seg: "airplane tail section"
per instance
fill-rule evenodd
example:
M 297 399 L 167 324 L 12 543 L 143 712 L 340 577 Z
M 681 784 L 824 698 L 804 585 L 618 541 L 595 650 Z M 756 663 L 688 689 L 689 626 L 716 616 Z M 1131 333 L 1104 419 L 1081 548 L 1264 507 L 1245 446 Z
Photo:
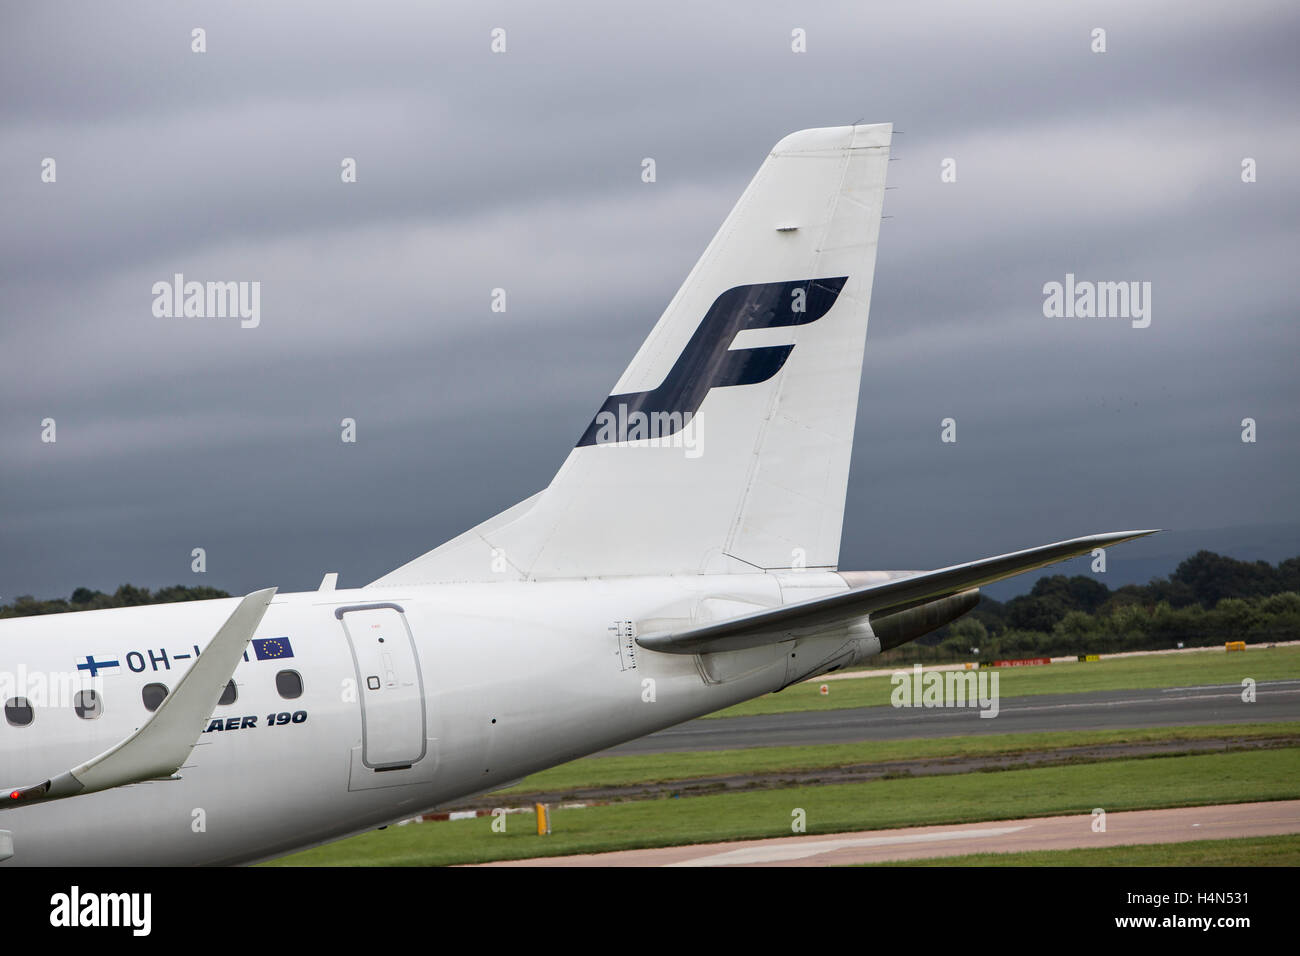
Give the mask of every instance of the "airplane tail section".
M 609 395 L 580 435 L 568 458 L 547 489 L 373 583 L 382 586 L 481 580 L 741 572 L 785 567 L 836 568 L 892 125 L 884 124 L 803 130 L 777 143 Z

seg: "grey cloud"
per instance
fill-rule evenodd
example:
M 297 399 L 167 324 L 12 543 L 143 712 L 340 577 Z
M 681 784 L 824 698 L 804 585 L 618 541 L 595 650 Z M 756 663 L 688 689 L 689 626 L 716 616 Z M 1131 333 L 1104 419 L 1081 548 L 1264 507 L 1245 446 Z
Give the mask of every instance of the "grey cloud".
M 1294 254 L 1300 131 L 1292 102 L 1299 12 L 1285 5 L 1100 4 L 1067 11 L 1037 4 L 748 5 L 742 18 L 728 5 L 348 5 L 299 2 L 257 6 L 139 4 L 129 25 L 103 9 L 54 3 L 12 11 L 0 43 L 0 275 L 6 298 L 0 340 L 0 595 L 189 581 L 189 549 L 209 548 L 209 583 L 238 592 L 258 586 L 313 587 L 327 569 L 358 585 L 544 486 L 774 141 L 797 127 L 894 120 L 898 130 L 879 255 L 842 554 L 844 567 L 930 567 L 1085 532 L 1142 526 L 1183 528 L 1180 547 L 1220 541 L 1276 558 L 1299 517 Z M 154 320 L 148 287 L 176 271 L 198 279 L 262 279 L 264 324 L 254 332 L 208 320 Z M 1152 281 L 1153 326 L 1043 318 L 1041 286 L 1071 271 L 1082 277 Z M 1236 174 L 1242 156 L 1258 157 L 1261 181 L 1247 187 Z M 38 182 L 38 162 L 49 154 L 60 162 L 56 187 Z M 491 57 L 487 30 L 506 26 L 511 52 Z M 1260 442 L 1242 446 L 1238 423 L 1247 414 L 1260 421 Z M 362 440 L 341 448 L 337 422 L 356 416 Z M 1107 27 L 1110 53 L 1086 52 L 1091 27 Z M 209 54 L 188 53 L 189 28 L 208 28 Z M 338 183 L 341 157 L 358 158 L 360 183 Z M 59 419 L 58 446 L 39 443 L 40 419 Z M 943 416 L 959 419 L 957 446 L 937 441 Z M 489 313 L 487 292 L 507 287 L 510 312 Z M 958 158 L 959 183 L 939 183 L 938 161 Z M 791 27 L 808 29 L 809 53 L 789 53 Z M 659 182 L 639 182 L 643 156 L 657 159 Z

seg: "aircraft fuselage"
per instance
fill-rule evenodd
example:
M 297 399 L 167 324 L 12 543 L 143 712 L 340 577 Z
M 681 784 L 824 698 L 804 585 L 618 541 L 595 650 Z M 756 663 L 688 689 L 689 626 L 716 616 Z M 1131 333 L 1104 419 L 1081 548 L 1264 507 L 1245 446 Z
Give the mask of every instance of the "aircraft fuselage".
M 831 633 L 738 652 L 698 656 L 655 653 L 636 646 L 629 628 L 693 622 L 846 590 L 839 574 L 813 572 L 461 585 L 295 593 L 275 597 L 234 675 L 235 700 L 217 706 L 178 779 L 148 782 L 0 812 L 0 829 L 13 832 L 13 865 L 138 865 L 231 864 L 267 858 L 398 820 L 770 691 L 824 670 L 865 659 L 879 647 L 861 633 Z M 0 723 L 0 784 L 42 780 L 115 744 L 149 718 L 143 697 L 147 685 L 173 686 L 237 602 L 231 599 L 41 616 L 0 622 L 0 672 L 10 675 L 5 700 L 24 695 L 33 704 L 30 724 Z M 70 697 L 81 688 L 98 688 L 99 717 L 79 717 Z

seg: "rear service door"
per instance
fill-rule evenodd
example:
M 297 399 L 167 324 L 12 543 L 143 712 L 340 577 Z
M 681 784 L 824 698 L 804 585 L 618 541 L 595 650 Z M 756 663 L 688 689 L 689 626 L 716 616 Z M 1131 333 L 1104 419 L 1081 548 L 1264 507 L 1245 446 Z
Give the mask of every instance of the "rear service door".
M 393 770 L 411 766 L 425 756 L 426 742 L 425 703 L 417 649 L 401 608 L 392 604 L 337 609 L 336 614 L 343 625 L 349 641 L 357 674 L 363 738 L 362 758 L 365 765 L 375 770 Z

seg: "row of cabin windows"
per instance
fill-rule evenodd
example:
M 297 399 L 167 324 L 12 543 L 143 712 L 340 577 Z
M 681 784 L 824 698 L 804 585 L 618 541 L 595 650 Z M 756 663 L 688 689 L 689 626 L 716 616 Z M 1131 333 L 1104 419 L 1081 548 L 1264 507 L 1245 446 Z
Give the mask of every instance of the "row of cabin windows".
M 74 695 L 73 708 L 78 718 L 95 719 L 103 713 L 103 702 L 96 690 L 80 690 Z M 34 709 L 26 697 L 13 697 L 4 704 L 5 719 L 13 726 L 29 726 L 34 720 Z M 276 689 L 282 698 L 290 700 L 299 698 L 303 692 L 303 682 L 299 672 L 284 669 L 276 674 Z M 160 683 L 149 683 L 142 688 L 141 695 L 144 706 L 150 712 L 156 711 L 169 692 L 169 687 Z M 227 683 L 218 702 L 219 706 L 233 704 L 237 698 L 236 684 L 232 680 Z

